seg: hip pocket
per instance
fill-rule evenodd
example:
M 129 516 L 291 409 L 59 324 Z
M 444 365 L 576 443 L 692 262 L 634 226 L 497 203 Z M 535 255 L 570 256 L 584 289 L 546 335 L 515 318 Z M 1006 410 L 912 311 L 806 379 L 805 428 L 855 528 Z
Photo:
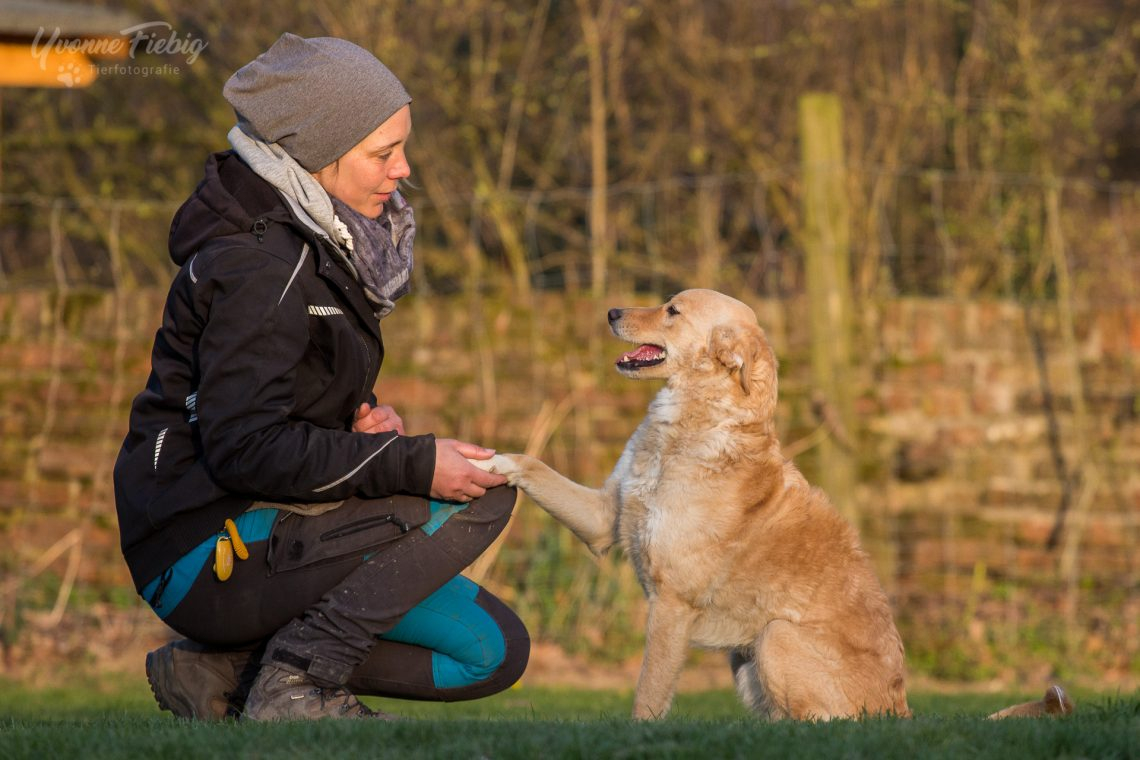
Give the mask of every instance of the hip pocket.
M 415 497 L 397 496 L 384 499 L 350 499 L 335 509 L 317 516 L 306 516 L 296 513 L 283 513 L 276 522 L 269 539 L 268 560 L 270 574 L 363 556 L 423 525 L 430 519 L 429 500 Z

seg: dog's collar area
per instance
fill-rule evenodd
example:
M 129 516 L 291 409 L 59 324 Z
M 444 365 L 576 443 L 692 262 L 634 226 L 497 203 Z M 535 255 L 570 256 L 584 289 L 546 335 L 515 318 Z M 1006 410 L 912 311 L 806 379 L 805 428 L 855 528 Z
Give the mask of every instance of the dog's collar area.
M 636 350 L 623 354 L 615 364 L 619 369 L 626 370 L 640 369 L 657 365 L 665 361 L 666 351 L 664 347 L 653 344 L 642 344 Z

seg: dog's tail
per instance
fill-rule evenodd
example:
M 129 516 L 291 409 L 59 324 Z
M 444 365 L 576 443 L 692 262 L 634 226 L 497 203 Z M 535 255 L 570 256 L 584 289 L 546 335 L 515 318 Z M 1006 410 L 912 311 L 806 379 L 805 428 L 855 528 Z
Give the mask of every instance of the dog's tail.
M 1058 685 L 1052 685 L 1046 691 L 1043 699 L 1011 706 L 989 715 L 987 719 L 1001 719 L 1011 717 L 1038 717 L 1048 715 L 1060 716 L 1071 714 L 1075 708 L 1074 704 L 1063 688 Z

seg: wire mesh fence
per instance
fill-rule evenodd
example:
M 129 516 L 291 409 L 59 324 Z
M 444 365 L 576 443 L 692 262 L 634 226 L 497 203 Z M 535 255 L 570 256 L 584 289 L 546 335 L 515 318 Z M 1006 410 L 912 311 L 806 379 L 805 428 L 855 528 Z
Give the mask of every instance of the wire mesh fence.
M 857 390 L 855 519 L 896 608 L 914 669 L 942 677 L 979 678 L 1081 673 L 1135 678 L 1140 671 L 1140 411 L 1134 355 L 1140 347 L 1139 187 L 1080 180 L 1049 184 L 1033 177 L 850 169 L 851 279 L 861 315 L 850 382 Z M 593 252 L 604 254 L 607 298 L 647 302 L 694 284 L 724 290 L 755 306 L 781 358 L 780 434 L 810 478 L 818 474 L 810 441 L 819 429 L 806 357 L 805 268 L 796 209 L 797 172 L 759 176 L 693 177 L 607 189 L 608 236 L 591 239 L 589 191 L 512 192 L 495 199 L 471 196 L 433 205 L 409 190 L 418 217 L 416 295 L 384 323 L 389 357 L 381 377 L 384 397 L 398 403 L 410 428 L 441 431 L 508 450 L 530 450 L 581 481 L 599 484 L 655 391 L 609 374 L 599 304 L 590 296 Z M 110 467 L 125 428 L 127 404 L 145 380 L 149 346 L 173 268 L 166 256 L 166 234 L 176 203 L 6 196 L 0 199 L 0 367 L 4 457 L 0 473 L 0 508 L 12 552 L 4 555 L 0 642 L 15 647 L 28 628 L 61 629 L 95 603 L 106 609 L 138 610 L 116 552 Z M 518 607 L 537 635 L 593 656 L 617 658 L 636 653 L 640 638 L 641 591 L 620 556 L 598 564 L 532 505 L 523 507 L 485 582 Z
M 519 280 L 538 290 L 589 290 L 592 246 L 604 247 L 608 290 L 663 292 L 695 283 L 773 299 L 802 294 L 804 273 L 800 220 L 794 202 L 802 178 L 791 169 L 764 175 L 700 176 L 608 187 L 606 239 L 591 240 L 588 223 L 592 193 L 587 189 L 512 191 L 493 196 L 456 196 L 438 204 L 407 189 L 419 218 L 420 284 L 433 292 L 460 292 L 472 276 L 470 256 L 492 264 L 490 278 L 520 268 Z M 857 292 L 867 296 L 995 297 L 1019 299 L 1054 298 L 1056 271 L 1044 252 L 1049 231 L 1048 194 L 1055 191 L 1060 208 L 1058 230 L 1079 298 L 1124 303 L 1135 299 L 1140 278 L 1140 185 L 1076 179 L 1048 183 L 1034 176 L 874 169 L 845 171 L 850 193 L 852 279 Z M 0 288 L 163 286 L 172 274 L 166 250 L 167 224 L 178 204 L 164 201 L 46 198 L 0 195 Z M 441 223 L 441 215 L 462 220 L 458 226 Z

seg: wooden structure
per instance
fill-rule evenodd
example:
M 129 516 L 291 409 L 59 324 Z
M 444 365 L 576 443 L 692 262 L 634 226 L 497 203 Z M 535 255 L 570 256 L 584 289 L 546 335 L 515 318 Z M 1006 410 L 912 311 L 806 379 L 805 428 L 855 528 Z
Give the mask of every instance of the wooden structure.
M 86 87 L 98 76 L 97 60 L 120 60 L 128 57 L 131 42 L 125 31 L 137 23 L 137 19 L 129 13 L 112 9 L 65 2 L 30 0 L 0 0 L 0 87 Z
M 843 119 L 839 97 L 828 93 L 809 93 L 799 99 L 799 127 L 803 181 L 803 203 L 804 221 L 802 239 L 805 255 L 805 276 L 811 321 L 813 382 L 817 397 L 814 404 L 822 429 L 827 431 L 818 444 L 819 470 L 817 480 L 845 516 L 854 518 L 854 490 L 856 479 L 853 443 L 849 435 L 853 429 L 853 399 L 851 389 L 851 341 L 853 337 L 852 295 L 850 277 L 850 211 L 848 203 L 845 154 L 842 137 Z

